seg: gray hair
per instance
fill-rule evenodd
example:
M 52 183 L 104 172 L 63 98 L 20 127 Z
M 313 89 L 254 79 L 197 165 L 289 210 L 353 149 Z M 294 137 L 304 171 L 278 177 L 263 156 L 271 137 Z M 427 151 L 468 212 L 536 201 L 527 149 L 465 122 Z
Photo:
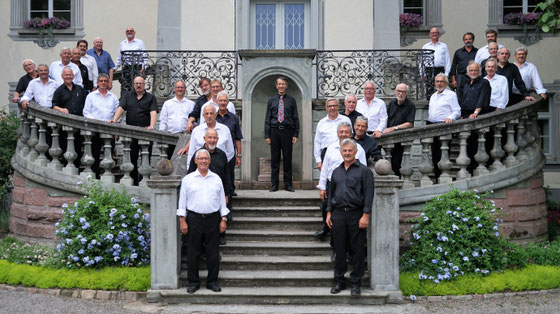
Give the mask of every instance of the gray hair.
M 24 66 L 26 62 L 27 61 L 32 62 L 30 63 L 35 64 L 35 62 L 31 59 L 24 59 L 22 62 L 22 66 Z
M 214 107 L 215 106 L 208 104 L 210 105 L 208 105 L 204 107 L 204 104 L 202 110 L 203 115 L 207 107 L 212 107 L 210 108 L 214 109 L 214 113 L 217 113 L 218 112 L 218 108 Z
M 210 154 L 209 151 L 203 148 L 199 149 L 195 154 L 195 159 L 198 159 L 200 153 L 203 152 L 207 153 L 210 158 Z
M 472 64 L 476 64 L 479 70 L 479 74 L 478 76 L 482 75 L 481 74 L 481 68 L 480 64 L 479 64 L 472 60 L 470 60 L 466 69 L 467 74 L 469 70 L 469 68 Z M 493 58 L 492 58 L 492 59 L 496 60 Z
M 498 47 L 499 47 L 498 43 L 496 42 L 490 42 L 489 44 L 488 42 L 488 47 L 489 49 L 491 45 L 494 46 L 494 45 Z
M 361 115 L 357 117 L 355 121 L 356 122 L 360 121 L 361 122 L 365 122 L 367 126 L 368 122 L 368 119 L 362 115 Z
M 74 75 L 73 70 L 72 68 L 68 66 L 64 66 L 61 72 L 61 77 L 62 75 L 66 69 L 69 69 L 72 73 L 72 75 L 73 73 Z
M 227 92 L 223 90 L 219 92 L 218 91 L 216 98 L 217 99 L 221 98 L 220 97 L 220 96 L 225 95 L 228 101 L 229 101 L 229 96 Z
M 446 73 L 441 72 L 439 73 L 435 76 L 435 80 L 436 79 L 439 77 L 443 77 L 446 83 L 449 84 L 449 81 L 447 75 L 444 74 Z M 467 69 L 468 71 L 468 68 Z
M 61 47 L 60 54 L 61 56 L 63 52 L 67 50 L 71 50 L 70 51 L 72 54 L 72 49 L 68 47 L 63 47 L 62 49 Z
M 345 138 L 347 139 L 343 139 L 340 144 L 340 149 L 342 152 L 342 148 L 346 145 L 351 144 L 353 146 L 354 150 L 357 150 L 357 145 L 356 141 L 350 138 Z
M 45 68 L 49 69 L 49 66 L 46 64 L 41 63 L 41 65 L 40 63 L 37 67 L 37 69 L 40 67 L 47 67 Z
M 517 54 L 517 52 L 522 51 L 524 51 L 527 55 L 528 53 L 528 51 L 526 47 L 520 47 L 516 49 L 515 50 L 515 54 Z
M 337 127 L 337 131 L 342 127 L 346 127 L 350 128 L 350 130 L 352 129 L 351 125 L 349 125 L 351 124 L 345 121 L 341 122 L 340 122 Z
M 107 78 L 105 79 L 109 80 L 109 76 L 105 73 L 99 73 L 97 80 L 99 81 L 100 78 Z
M 404 85 L 402 86 L 406 87 L 407 93 L 409 90 L 409 86 L 405 83 L 400 83 L 396 85 L 395 90 L 397 89 L 399 85 Z
M 499 61 L 495 58 L 489 58 L 487 59 L 485 64 L 488 64 L 488 62 L 493 62 L 497 63 Z
M 348 99 L 352 97 L 353 98 L 357 100 L 357 99 L 356 95 L 355 95 L 351 93 L 347 95 L 346 95 L 344 100 L 346 101 L 344 102 L 348 101 Z
M 337 98 L 331 97 L 332 98 L 327 98 L 325 104 L 326 106 L 329 102 L 333 101 L 337 103 L 338 106 L 339 104 L 339 102 Z

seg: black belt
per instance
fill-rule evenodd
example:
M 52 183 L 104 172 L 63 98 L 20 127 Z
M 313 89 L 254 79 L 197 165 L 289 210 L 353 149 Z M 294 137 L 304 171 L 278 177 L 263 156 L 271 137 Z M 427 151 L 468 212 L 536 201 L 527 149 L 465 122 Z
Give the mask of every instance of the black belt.
M 198 217 L 205 218 L 203 219 L 211 217 L 217 214 L 219 214 L 219 211 L 218 211 L 211 213 L 203 214 L 199 213 L 189 210 L 188 211 L 189 215 L 191 215 L 191 214 Z
M 288 126 L 278 125 L 276 126 L 272 126 L 270 127 L 275 128 L 281 130 L 287 129 L 291 129 L 293 127 Z
M 342 207 L 336 207 L 335 210 L 338 211 L 350 212 L 352 211 L 361 210 L 361 208 Z

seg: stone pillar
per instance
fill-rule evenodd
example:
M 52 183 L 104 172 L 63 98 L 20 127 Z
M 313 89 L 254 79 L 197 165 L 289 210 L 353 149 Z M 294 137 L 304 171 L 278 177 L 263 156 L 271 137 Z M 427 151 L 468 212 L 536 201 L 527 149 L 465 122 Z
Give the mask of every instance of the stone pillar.
M 179 176 L 154 176 L 146 182 L 151 191 L 151 277 L 151 290 L 160 290 L 177 289 L 179 285 L 180 257 L 181 257 L 180 244 L 178 230 L 178 222 L 176 214 L 178 199 L 178 188 L 181 184 L 181 180 Z
M 387 293 L 387 303 L 397 303 L 402 301 L 402 293 L 399 289 L 399 201 L 398 190 L 403 186 L 403 181 L 399 180 L 397 176 L 389 175 L 391 168 L 391 164 L 385 160 L 379 160 L 375 166 L 375 171 L 378 175 L 375 178 L 375 193 L 371 217 L 369 232 L 368 265 L 370 273 L 370 285 L 373 290 Z

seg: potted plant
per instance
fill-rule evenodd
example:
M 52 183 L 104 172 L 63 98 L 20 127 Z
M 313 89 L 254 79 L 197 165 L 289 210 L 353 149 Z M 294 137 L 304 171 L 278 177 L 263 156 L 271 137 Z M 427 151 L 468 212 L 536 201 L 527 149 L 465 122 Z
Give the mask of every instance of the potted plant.
M 55 43 L 53 32 L 56 28 L 58 30 L 70 28 L 70 22 L 62 18 L 53 17 L 51 18 L 33 18 L 28 20 L 24 22 L 24 28 L 32 30 L 38 30 L 41 40 L 44 40 L 44 35 L 48 33 L 48 38 L 47 42 L 51 43 Z M 48 46 L 54 46 L 53 44 Z
M 420 14 L 410 13 L 402 13 L 404 14 L 400 14 L 399 20 L 400 28 L 401 35 L 405 35 L 408 31 L 409 29 L 413 29 L 417 28 L 422 25 L 423 25 L 423 19 L 421 15 Z

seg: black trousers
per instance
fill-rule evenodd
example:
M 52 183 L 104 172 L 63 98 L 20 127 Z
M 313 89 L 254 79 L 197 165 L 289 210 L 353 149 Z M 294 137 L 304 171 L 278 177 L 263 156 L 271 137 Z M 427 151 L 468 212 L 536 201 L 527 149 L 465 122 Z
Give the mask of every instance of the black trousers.
M 429 100 L 431 96 L 435 91 L 435 84 L 434 80 L 436 75 L 440 73 L 445 73 L 445 71 L 444 67 L 425 67 L 426 73 L 426 99 Z
M 434 168 L 434 174 L 436 179 L 441 175 L 441 171 L 437 165 L 441 158 L 441 143 L 438 136 L 434 137 L 433 138 L 433 142 L 431 148 L 432 159 L 432 163 Z M 428 121 L 426 121 L 426 125 L 430 125 L 435 123 L 433 123 Z
M 347 270 L 346 254 L 349 248 L 352 258 L 352 264 L 353 268 L 349 279 L 350 283 L 360 285 L 363 276 L 365 272 L 365 265 L 364 260 L 366 252 L 365 245 L 367 229 L 359 229 L 359 221 L 362 216 L 363 212 L 359 209 L 346 212 L 344 211 L 335 209 L 332 213 L 331 217 L 332 225 L 332 235 L 334 242 L 334 247 L 336 255 L 335 263 L 334 278 L 336 282 L 345 282 L 344 276 Z
M 219 269 L 219 225 L 221 221 L 221 217 L 219 212 L 205 215 L 198 214 L 189 210 L 186 218 L 189 229 L 187 236 L 187 273 L 189 285 L 195 284 L 200 286 L 199 267 L 199 261 L 203 250 L 206 255 L 208 270 L 208 276 L 206 282 L 207 285 L 217 284 Z
M 279 186 L 279 173 L 280 159 L 283 159 L 284 182 L 286 186 L 292 185 L 292 138 L 295 131 L 291 128 L 271 128 L 270 132 L 271 140 L 270 146 L 271 150 L 271 178 L 272 186 Z
M 324 232 L 328 232 L 331 230 L 330 229 L 326 223 L 327 210 L 326 212 L 326 210 L 328 201 L 327 199 L 323 200 L 325 201 L 321 200 L 320 210 L 321 209 L 323 221 L 324 222 L 323 227 Z M 326 152 L 327 148 L 323 148 L 321 151 L 321 159 L 323 162 L 326 154 Z M 327 193 L 329 190 L 330 184 L 330 180 L 327 179 L 326 188 Z
M 394 146 L 393 150 L 391 152 L 391 161 L 392 169 L 395 174 L 395 175 L 400 176 L 400 172 L 403 156 L 404 150 L 403 146 L 399 143 L 395 143 Z

